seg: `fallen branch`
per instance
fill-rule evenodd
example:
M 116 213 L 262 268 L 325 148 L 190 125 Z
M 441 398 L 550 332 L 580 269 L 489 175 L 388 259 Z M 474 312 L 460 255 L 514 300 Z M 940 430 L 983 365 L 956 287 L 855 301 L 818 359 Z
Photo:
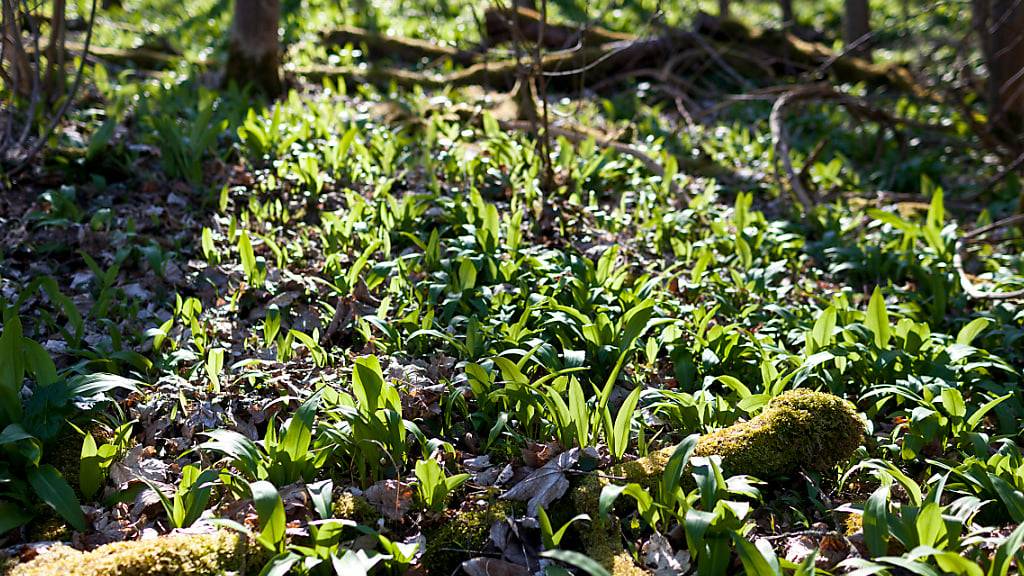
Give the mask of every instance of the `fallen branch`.
M 344 26 L 322 33 L 322 40 L 326 45 L 341 46 L 348 44 L 365 48 L 367 55 L 376 58 L 399 58 L 416 61 L 423 60 L 447 60 L 464 65 L 470 65 L 478 59 L 477 53 L 422 40 L 374 33 L 361 28 Z
M 1024 214 L 1018 214 L 977 229 L 967 233 L 956 242 L 953 264 L 958 274 L 961 286 L 966 294 L 970 297 L 977 300 L 1009 300 L 1024 299 L 1024 289 L 1007 292 L 996 292 L 980 290 L 972 281 L 963 266 L 963 256 L 964 248 L 968 245 L 983 242 L 985 236 L 998 230 L 1024 223 Z
M 492 8 L 487 10 L 484 17 L 486 38 L 492 43 L 497 43 L 524 40 L 532 42 L 540 41 L 544 47 L 553 50 L 558 50 L 581 46 L 597 46 L 610 43 L 635 41 L 637 37 L 633 35 L 611 31 L 598 26 L 588 26 L 584 28 L 574 26 L 545 22 L 542 33 L 541 18 L 538 12 L 528 8 Z

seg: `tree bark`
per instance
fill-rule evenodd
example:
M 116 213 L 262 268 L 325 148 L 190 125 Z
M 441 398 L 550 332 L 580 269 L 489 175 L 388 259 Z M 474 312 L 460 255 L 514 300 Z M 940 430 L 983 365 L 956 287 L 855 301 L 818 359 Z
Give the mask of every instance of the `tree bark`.
M 230 35 L 228 59 L 225 74 L 225 81 L 229 83 L 233 82 L 240 86 L 251 86 L 267 96 L 276 97 L 282 93 L 283 87 L 280 71 L 280 43 L 279 38 L 280 4 L 279 0 L 235 0 L 235 8 Z
M 846 0 L 846 6 L 844 24 L 844 40 L 848 53 L 871 61 L 870 38 L 870 15 L 869 0 Z
M 1017 144 L 1024 129 L 1024 4 L 1015 0 L 974 0 L 974 25 L 979 37 L 989 74 L 987 93 L 989 108 L 990 127 L 1002 139 L 1012 144 Z
M 65 83 L 65 50 L 64 46 L 66 33 L 66 0 L 53 0 L 53 12 L 50 22 L 50 37 L 48 46 L 46 50 L 47 70 L 44 84 L 46 93 L 49 99 L 53 100 L 62 94 Z
M 32 93 L 33 72 L 25 48 L 22 43 L 20 23 L 20 12 L 17 7 L 17 0 L 2 0 L 3 57 L 8 63 L 8 69 L 4 71 L 3 78 L 11 91 L 22 96 L 27 96 Z
M 728 18 L 730 15 L 730 0 L 718 0 L 718 16 L 721 18 Z
M 792 0 L 780 0 L 780 6 L 782 14 L 783 27 L 791 27 L 796 25 L 796 20 L 793 8 Z

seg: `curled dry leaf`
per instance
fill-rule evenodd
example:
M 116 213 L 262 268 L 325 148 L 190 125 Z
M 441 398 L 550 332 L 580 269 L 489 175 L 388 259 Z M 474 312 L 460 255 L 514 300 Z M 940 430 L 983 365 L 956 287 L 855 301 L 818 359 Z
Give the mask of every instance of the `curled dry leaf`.
M 384 480 L 376 483 L 366 490 L 365 495 L 368 502 L 372 505 L 385 517 L 392 520 L 401 520 L 411 507 L 414 491 L 410 484 L 394 480 Z
M 538 507 L 547 507 L 553 502 L 564 495 L 570 484 L 566 472 L 579 462 L 582 453 L 579 448 L 574 448 L 559 455 L 540 468 L 533 472 L 502 495 L 500 498 L 519 501 L 528 501 L 527 512 L 529 517 L 536 517 Z

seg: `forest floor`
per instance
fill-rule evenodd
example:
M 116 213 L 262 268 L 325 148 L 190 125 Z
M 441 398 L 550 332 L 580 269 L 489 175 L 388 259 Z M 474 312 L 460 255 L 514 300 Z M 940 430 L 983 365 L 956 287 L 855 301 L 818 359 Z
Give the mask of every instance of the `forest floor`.
M 523 120 L 522 90 L 476 85 L 434 89 L 382 84 L 369 70 L 453 73 L 466 67 L 454 62 L 371 60 L 372 47 L 326 44 L 319 34 L 342 23 L 471 49 L 481 41 L 470 5 L 356 7 L 347 18 L 332 5 L 285 6 L 286 71 L 293 91 L 273 103 L 215 84 L 216 65 L 229 12 L 223 2 L 133 3 L 102 15 L 97 45 L 130 50 L 141 32 L 150 47 L 177 52 L 168 70 L 91 66 L 81 101 L 47 153 L 0 198 L 0 301 L 6 309 L 0 347 L 6 424 L 20 423 L 39 444 L 5 430 L 0 465 L 0 542 L 17 561 L 35 558 L 38 542 L 64 541 L 82 550 L 179 531 L 210 533 L 220 518 L 258 535 L 259 568 L 314 574 L 367 572 L 437 574 L 598 573 L 613 566 L 586 534 L 610 534 L 612 550 L 659 574 L 814 573 L 1007 574 L 1024 538 L 1024 392 L 1024 310 L 1019 299 L 971 296 L 964 288 L 1005 294 L 1024 288 L 1020 229 L 971 233 L 1014 212 L 1020 188 L 1014 177 L 998 180 L 1000 160 L 984 149 L 960 111 L 901 89 L 784 71 L 769 79 L 716 60 L 721 43 L 680 81 L 609 77 L 606 85 L 566 89 L 553 83 L 541 108 L 553 128 L 547 141 L 535 137 L 542 119 Z M 827 392 L 847 400 L 866 430 L 844 454 L 832 422 L 804 413 L 796 436 L 781 436 L 757 458 L 789 462 L 781 472 L 764 463 L 731 468 L 698 450 L 670 488 L 659 472 L 621 493 L 606 488 L 597 507 L 577 496 L 589 481 L 627 485 L 616 464 L 690 448 L 697 437 L 775 412 L 771 400 L 795 388 Z M 966 8 L 944 7 L 906 19 L 885 3 L 877 56 L 884 66 L 916 55 L 896 21 L 950 35 L 966 30 Z M 695 16 L 636 4 L 602 12 L 601 25 L 620 32 L 683 25 Z M 771 121 L 780 96 L 804 91 L 812 80 L 836 86 L 783 110 L 781 136 Z M 805 16 L 807 30 L 836 30 L 838 2 Z M 585 21 L 600 8 L 559 3 L 551 19 Z M 40 488 L 39 471 L 52 466 L 73 492 Z M 752 3 L 741 19 L 771 28 L 769 4 Z M 813 205 L 794 199 L 793 176 Z M 937 60 L 957 58 L 951 49 L 932 53 Z

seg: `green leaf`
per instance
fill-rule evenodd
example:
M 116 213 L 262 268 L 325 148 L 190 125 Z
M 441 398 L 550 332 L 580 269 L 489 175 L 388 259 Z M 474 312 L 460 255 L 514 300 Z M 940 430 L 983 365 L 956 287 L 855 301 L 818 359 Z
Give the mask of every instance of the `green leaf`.
M 459 290 L 462 291 L 469 290 L 475 287 L 477 276 L 477 271 L 475 266 L 471 260 L 467 258 L 461 261 L 458 274 L 459 282 Z
M 259 528 L 260 532 L 257 538 L 265 547 L 271 550 L 278 549 L 283 544 L 286 526 L 286 517 L 282 501 L 278 492 L 274 485 L 266 481 L 257 481 L 249 484 L 250 489 L 259 520 Z
M 880 349 L 886 349 L 891 335 L 891 331 L 889 317 L 886 309 L 886 305 L 880 287 L 876 286 L 869 302 L 865 324 L 875 336 L 875 345 Z
M 748 541 L 742 536 L 735 532 L 728 532 L 731 536 L 747 576 L 781 576 L 782 573 L 777 559 L 769 546 L 766 550 L 762 550 Z
M 88 433 L 84 438 L 80 456 L 79 471 L 79 481 L 81 492 L 87 499 L 91 499 L 103 484 L 103 474 L 102 465 L 104 458 L 98 454 L 96 443 L 92 434 Z
M 77 498 L 73 490 L 55 468 L 49 464 L 37 467 L 30 467 L 27 473 L 29 482 L 39 497 L 50 506 L 74 528 L 78 531 L 85 531 L 87 527 L 86 522 Z
M 8 531 L 26 524 L 33 519 L 31 515 L 25 511 L 23 506 L 16 505 L 12 503 L 4 501 L 0 501 L 0 536 Z
M 355 360 L 353 371 L 353 391 L 356 397 L 360 411 L 366 414 L 373 414 L 380 406 L 381 394 L 384 384 L 382 372 L 378 359 L 374 356 L 364 356 Z
M 240 235 L 238 243 L 238 248 L 242 266 L 247 279 L 250 284 L 257 287 L 259 286 L 258 281 L 257 264 L 252 244 L 247 232 L 243 230 Z
M 829 345 L 832 340 L 832 334 L 835 328 L 837 315 L 836 310 L 833 306 L 829 306 L 821 313 L 815 322 L 811 332 L 811 340 L 808 344 L 808 356 Z
M 988 576 L 1007 576 L 1015 556 L 1020 560 L 1021 550 L 1024 549 L 1024 524 L 1020 524 L 998 547 L 988 572 Z
M 865 544 L 872 557 L 883 556 L 887 552 L 889 534 L 888 529 L 888 502 L 891 484 L 887 481 L 883 481 L 882 485 L 869 497 L 864 506 L 862 521 Z
M 0 417 L 0 425 L 4 425 L 14 422 L 20 422 L 22 414 L 21 388 L 23 384 L 25 372 L 25 365 L 22 353 L 22 343 L 23 339 L 21 322 L 17 315 L 11 315 L 4 320 L 3 332 L 0 336 Z
M 691 434 L 677 445 L 664 470 L 661 483 L 662 502 L 675 504 L 675 492 L 679 488 L 682 476 L 691 456 L 695 450 L 700 438 L 700 434 Z
M 962 395 L 959 390 L 952 388 L 944 388 L 940 394 L 942 401 L 943 408 L 948 415 L 957 418 L 963 418 L 966 414 L 966 406 Z
M 629 395 L 623 403 L 619 410 L 614 423 L 613 430 L 613 441 L 611 442 L 612 452 L 615 459 L 621 459 L 625 452 L 629 443 L 630 437 L 631 425 L 636 407 L 643 387 L 637 386 Z
M 290 420 L 284 436 L 278 448 L 288 454 L 293 462 L 301 462 L 307 459 L 312 436 L 313 423 L 323 392 L 316 392 L 300 405 Z
M 981 317 L 975 319 L 963 327 L 958 333 L 956 340 L 956 344 L 967 345 L 971 345 L 974 339 L 990 325 L 992 321 L 987 318 Z
M 591 576 L 611 576 L 607 570 L 597 562 L 585 555 L 578 552 L 566 550 L 549 550 L 541 552 L 540 556 L 565 563 L 584 571 Z
M 1014 522 L 1019 523 L 1024 522 L 1024 494 L 1019 490 L 1002 478 L 991 473 L 986 474 Z

